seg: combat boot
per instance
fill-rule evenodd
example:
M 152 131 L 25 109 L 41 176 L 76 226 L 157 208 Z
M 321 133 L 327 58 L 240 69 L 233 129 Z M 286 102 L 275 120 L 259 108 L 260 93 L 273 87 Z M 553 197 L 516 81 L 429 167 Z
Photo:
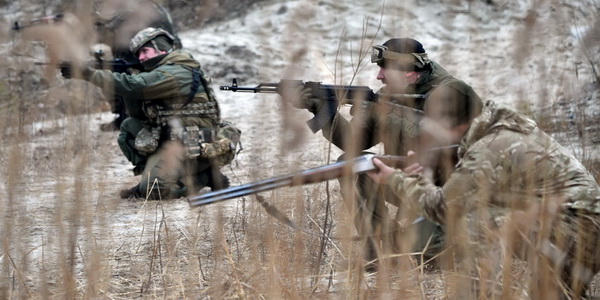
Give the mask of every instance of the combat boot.
M 214 191 L 224 189 L 230 187 L 230 182 L 227 176 L 223 175 L 220 171 L 215 171 L 211 172 L 213 176 L 209 176 L 209 181 L 207 185 L 207 186 L 211 188 L 211 191 Z
M 121 199 L 129 199 L 140 198 L 144 198 L 144 196 L 140 190 L 139 189 L 139 184 L 138 184 L 131 188 L 125 189 L 120 190 L 119 194 Z
M 377 254 L 377 250 L 372 239 L 373 238 L 367 238 L 366 243 L 367 243 L 365 248 L 365 260 L 364 271 L 369 274 L 375 273 L 378 272 L 379 268 L 379 255 Z

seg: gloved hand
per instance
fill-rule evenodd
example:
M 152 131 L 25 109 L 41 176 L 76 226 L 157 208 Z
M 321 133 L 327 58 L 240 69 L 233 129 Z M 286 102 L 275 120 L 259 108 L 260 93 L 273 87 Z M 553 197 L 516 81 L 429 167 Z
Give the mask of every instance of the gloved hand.
M 69 62 L 63 62 L 59 64 L 59 68 L 61 73 L 64 78 L 69 79 L 73 78 L 74 75 L 77 75 L 77 69 L 75 68 L 73 63 Z M 81 66 L 79 71 L 83 79 L 87 79 L 92 73 L 95 70 L 93 62 L 86 62 Z
M 60 71 L 63 77 L 67 79 L 71 79 L 73 74 L 72 69 L 72 64 L 69 62 L 61 62 L 59 66 Z
M 312 88 L 304 88 L 304 86 L 299 86 L 296 88 L 294 88 L 294 95 L 291 95 L 292 101 L 292 105 L 297 108 L 304 109 L 308 110 L 314 114 L 320 110 L 324 103 L 322 99 L 312 96 Z

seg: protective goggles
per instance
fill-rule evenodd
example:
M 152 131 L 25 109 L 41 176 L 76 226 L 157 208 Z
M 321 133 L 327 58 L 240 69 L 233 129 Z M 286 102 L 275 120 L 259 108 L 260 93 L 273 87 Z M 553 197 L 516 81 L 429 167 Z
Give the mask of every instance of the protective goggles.
M 373 52 L 371 58 L 371 63 L 376 63 L 381 66 L 385 63 L 385 60 L 392 60 L 397 62 L 401 66 L 412 66 L 416 67 L 420 69 L 426 66 L 430 62 L 426 53 L 401 53 L 390 51 L 388 50 L 387 46 L 376 45 L 378 46 L 373 46 Z

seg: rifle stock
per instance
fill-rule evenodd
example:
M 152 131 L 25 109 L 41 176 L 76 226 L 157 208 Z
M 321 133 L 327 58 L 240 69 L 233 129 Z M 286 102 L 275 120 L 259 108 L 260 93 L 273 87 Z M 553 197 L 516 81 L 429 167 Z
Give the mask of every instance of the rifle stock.
M 202 194 L 188 198 L 189 206 L 197 207 L 219 202 L 261 192 L 273 190 L 282 187 L 289 187 L 316 183 L 326 181 L 343 177 L 349 174 L 357 174 L 366 172 L 377 169 L 373 163 L 373 158 L 377 158 L 382 160 L 389 165 L 395 165 L 399 162 L 405 162 L 408 158 L 404 156 L 397 156 L 366 154 L 347 161 L 343 161 L 290 174 L 225 189 Z
M 322 99 L 325 103 L 312 119 L 308 120 L 307 124 L 313 133 L 318 132 L 335 117 L 339 104 L 348 104 L 353 105 L 356 100 L 370 102 L 379 102 L 382 95 L 375 93 L 372 89 L 367 86 L 337 85 L 329 85 L 311 81 L 304 82 L 300 80 L 282 80 L 278 83 L 260 83 L 254 87 L 243 87 L 239 86 L 236 78 L 234 78 L 231 86 L 220 86 L 220 90 L 236 92 L 265 93 L 277 93 L 281 94 L 287 88 L 296 88 L 300 86 L 311 89 L 311 97 Z M 398 94 L 396 95 L 384 95 L 387 97 L 392 97 L 395 99 L 403 98 L 424 99 L 427 95 L 417 94 Z M 398 104 L 386 103 L 394 106 L 401 107 L 404 111 L 411 110 L 421 115 L 422 111 Z

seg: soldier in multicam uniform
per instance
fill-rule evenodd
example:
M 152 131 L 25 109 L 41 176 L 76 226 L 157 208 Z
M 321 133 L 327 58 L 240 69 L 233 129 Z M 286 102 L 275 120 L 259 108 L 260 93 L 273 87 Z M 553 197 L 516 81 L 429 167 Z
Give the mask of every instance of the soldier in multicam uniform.
M 140 184 L 121 192 L 121 198 L 140 197 L 146 196 L 153 199 L 172 198 L 195 192 L 205 186 L 217 189 L 228 187 L 228 180 L 220 171 L 221 166 L 230 162 L 235 154 L 235 146 L 240 133 L 220 120 L 219 106 L 207 79 L 200 68 L 200 64 L 189 54 L 173 49 L 174 37 L 163 29 L 149 27 L 136 34 L 131 41 L 130 48 L 139 58 L 146 72 L 132 75 L 88 68 L 84 68 L 81 73 L 83 78 L 98 86 L 113 85 L 116 94 L 123 97 L 127 106 L 136 111 L 142 111 L 144 116 L 137 118 L 130 117 L 123 122 L 118 140 L 119 146 L 127 158 L 134 164 L 147 160 Z M 185 151 L 177 151 L 178 147 L 171 147 L 171 152 L 159 151 L 169 140 L 184 147 Z M 60 70 L 65 74 L 70 74 L 69 70 Z
M 483 259 L 502 245 L 504 249 L 513 249 L 507 255 L 529 253 L 529 256 L 519 255 L 534 267 L 532 274 L 541 280 L 532 280 L 531 293 L 533 299 L 555 297 L 576 299 L 584 296 L 592 278 L 600 269 L 600 189 L 597 182 L 581 163 L 549 136 L 537 127 L 535 122 L 512 110 L 489 101 L 480 116 L 469 126 L 469 122 L 441 122 L 439 130 L 446 130 L 455 141 L 462 141 L 458 152 L 460 162 L 443 187 L 436 186 L 429 178 L 393 169 L 376 160 L 379 170 L 368 174 L 372 179 L 391 188 L 398 199 L 432 221 L 447 225 L 447 230 L 453 233 L 446 238 L 456 240 L 455 246 L 462 246 L 468 257 L 477 257 L 476 266 L 481 270 L 487 268 L 492 279 L 497 269 L 490 270 L 490 264 L 502 259 Z M 500 239 L 502 232 L 512 232 L 517 237 Z M 502 231 L 512 227 L 513 231 Z
M 388 102 L 422 110 L 427 114 L 431 109 L 428 99 L 437 98 L 442 105 L 436 107 L 457 118 L 464 116 L 473 117 L 479 114 L 483 104 L 480 98 L 468 84 L 452 76 L 438 64 L 430 60 L 421 43 L 413 39 L 405 38 L 395 38 L 387 41 L 382 45 L 374 47 L 371 61 L 381 68 L 376 78 L 386 85 L 379 91 L 381 102 Z M 414 253 L 426 250 L 424 257 L 426 261 L 437 255 L 443 248 L 443 230 L 439 225 L 416 216 L 406 209 L 399 209 L 403 219 L 414 225 L 403 229 L 389 212 L 385 202 L 398 205 L 389 188 L 376 184 L 365 175 L 359 175 L 356 182 L 358 190 L 355 195 L 353 187 L 354 181 L 340 180 L 345 201 L 355 219 L 355 226 L 361 235 L 367 237 L 366 258 L 370 261 L 377 258 L 377 251 L 388 253 Z M 412 116 L 397 112 L 389 106 L 365 102 L 363 107 L 353 106 L 350 114 L 354 116 L 350 122 L 338 114 L 322 131 L 323 136 L 346 152 L 339 160 L 343 160 L 362 151 L 383 142 L 385 154 L 392 155 L 406 155 L 408 150 L 422 148 L 448 145 L 443 141 L 439 141 L 435 144 L 424 139 L 420 122 L 421 116 Z M 443 153 L 430 151 L 428 157 L 422 159 L 430 163 L 427 167 L 428 174 L 439 184 L 443 183 L 445 176 L 454 165 L 455 159 Z M 306 97 L 307 93 L 303 90 L 300 103 L 293 104 L 300 108 L 306 108 L 315 114 L 323 107 L 323 101 L 317 98 Z M 425 96 L 421 98 L 405 97 L 401 94 L 417 94 Z M 406 235 L 415 236 L 413 244 L 407 242 Z M 383 249 L 375 250 L 382 243 L 374 238 L 377 234 L 383 243 Z M 377 265 L 370 265 L 367 270 L 373 270 Z

